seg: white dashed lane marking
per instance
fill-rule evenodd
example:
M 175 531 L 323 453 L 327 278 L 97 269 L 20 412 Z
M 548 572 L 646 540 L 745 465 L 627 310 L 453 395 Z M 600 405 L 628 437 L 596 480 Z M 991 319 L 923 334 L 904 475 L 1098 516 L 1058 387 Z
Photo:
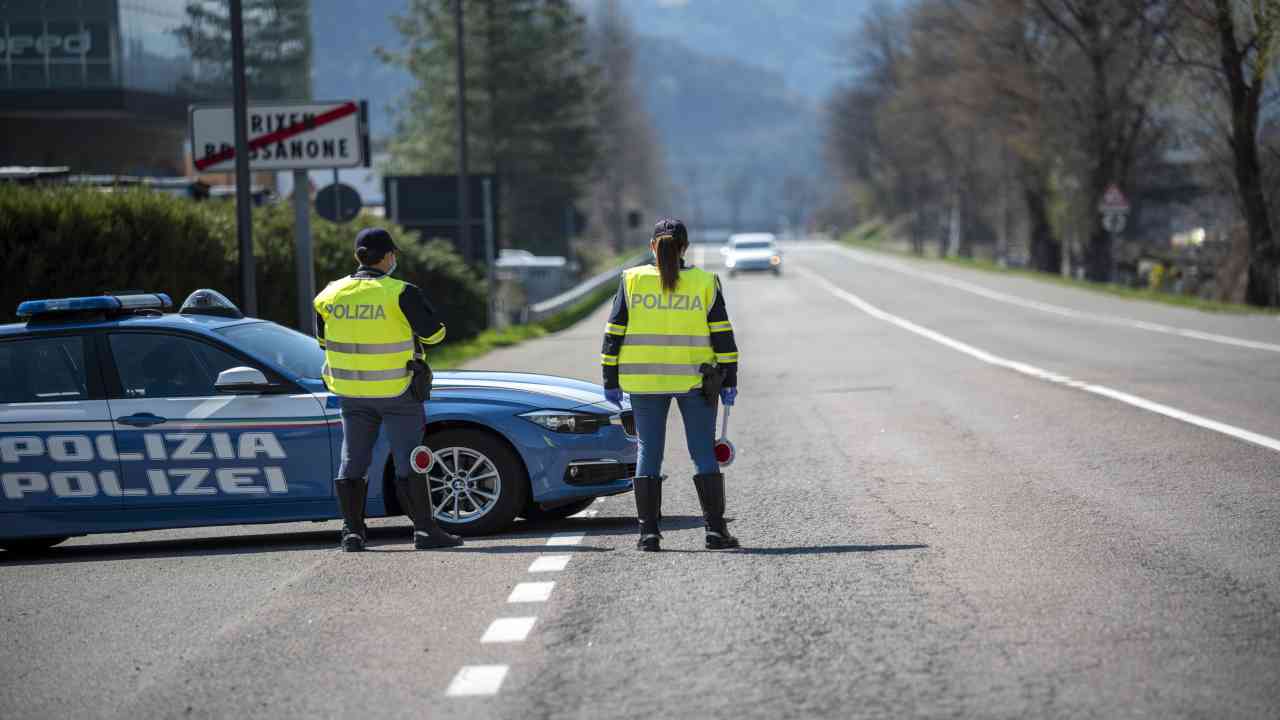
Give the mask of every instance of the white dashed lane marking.
M 545 602 L 549 599 L 555 583 L 551 581 L 543 582 L 523 582 L 516 585 L 508 598 L 507 603 L 522 603 Z
M 544 555 L 535 559 L 528 569 L 528 573 L 558 572 L 564 570 L 571 558 L 571 555 Z
M 445 693 L 450 697 L 469 696 L 480 696 L 493 695 L 497 693 L 508 671 L 508 665 L 474 665 L 462 667 L 455 676 Z
M 576 545 L 584 539 L 586 533 L 580 532 L 572 533 L 556 533 L 546 540 L 546 545 L 551 546 L 569 546 Z
M 461 667 L 445 692 L 448 697 L 486 696 L 497 694 L 509 670 L 509 665 L 470 665 Z M 527 640 L 538 620 L 536 616 L 497 618 L 491 623 L 481 638 L 481 644 L 503 644 L 520 643 Z M 507 603 L 542 603 L 548 601 L 556 585 L 553 581 L 519 582 L 513 589 L 507 599 Z M 567 554 L 551 554 L 537 557 L 528 568 L 529 573 L 563 572 L 572 556 Z M 568 532 L 553 534 L 545 543 L 550 546 L 574 546 L 585 538 L 586 532 Z M 588 517 L 598 514 L 597 510 L 588 510 L 578 515 Z
M 537 617 L 516 617 L 512 618 L 500 618 L 493 621 L 481 639 L 481 643 L 504 643 L 523 642 L 528 636 L 537 620 Z

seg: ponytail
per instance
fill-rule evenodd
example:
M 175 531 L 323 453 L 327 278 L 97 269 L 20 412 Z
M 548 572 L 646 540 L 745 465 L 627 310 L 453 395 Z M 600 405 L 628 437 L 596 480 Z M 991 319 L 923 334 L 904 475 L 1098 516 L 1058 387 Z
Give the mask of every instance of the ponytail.
M 662 289 L 666 292 L 673 292 L 678 285 L 681 266 L 681 258 L 688 246 L 687 230 L 680 220 L 664 219 L 656 224 L 654 232 L 655 250 L 655 258 L 660 277 Z

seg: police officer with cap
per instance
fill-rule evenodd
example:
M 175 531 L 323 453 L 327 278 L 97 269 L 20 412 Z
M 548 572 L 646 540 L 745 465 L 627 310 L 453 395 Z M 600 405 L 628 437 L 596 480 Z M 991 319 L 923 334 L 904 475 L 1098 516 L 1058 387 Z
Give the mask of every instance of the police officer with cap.
M 415 549 L 461 546 L 461 539 L 437 527 L 426 477 L 413 472 L 409 456 L 422 440 L 425 417 L 424 402 L 413 395 L 413 360 L 425 360 L 423 345 L 435 345 L 444 339 L 445 329 L 419 287 L 392 277 L 397 265 L 397 247 L 390 234 L 380 227 L 360 230 L 355 240 L 355 256 L 360 265 L 352 275 L 331 282 L 315 299 L 318 340 L 326 355 L 323 377 L 328 388 L 342 399 L 341 413 L 344 436 L 339 473 L 334 483 L 343 520 L 341 548 L 347 552 L 364 550 L 366 537 L 364 514 L 368 483 L 366 477 L 380 425 L 386 428 L 395 467 L 395 490 L 400 503 L 413 521 Z
M 640 530 L 637 549 L 650 552 L 660 550 L 661 470 L 669 409 L 673 398 L 681 411 L 689 451 L 697 471 L 693 479 L 705 521 L 705 548 L 716 550 L 740 547 L 726 527 L 724 475 L 720 472 L 714 451 L 717 402 L 733 406 L 737 395 L 738 350 L 717 275 L 686 265 L 683 258 L 689 245 L 687 229 L 680 220 L 665 218 L 656 223 L 650 246 L 656 262 L 625 271 L 606 328 L 602 351 L 603 378 L 607 398 L 620 405 L 625 391 L 630 393 L 639 445 L 638 465 L 633 485 Z

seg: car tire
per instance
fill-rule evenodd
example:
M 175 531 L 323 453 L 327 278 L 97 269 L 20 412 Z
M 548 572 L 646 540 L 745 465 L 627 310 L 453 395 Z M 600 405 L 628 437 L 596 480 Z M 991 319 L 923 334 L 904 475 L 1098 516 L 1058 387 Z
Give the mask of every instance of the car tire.
M 47 550 L 68 539 L 68 536 L 59 536 L 57 537 L 47 537 L 25 538 L 6 540 L 0 540 L 0 548 L 15 554 L 36 554 Z
M 525 506 L 529 484 L 525 467 L 514 451 L 502 440 L 486 431 L 463 428 L 452 428 L 429 434 L 425 441 L 437 458 L 427 474 L 438 525 L 449 532 L 465 536 L 475 536 L 496 533 L 508 528 Z M 455 481 L 462 483 L 460 493 L 453 490 Z M 485 492 L 493 494 L 493 499 L 483 496 Z
M 544 509 L 532 502 L 527 503 L 526 508 L 521 512 L 521 516 L 530 523 L 537 524 L 543 524 L 561 521 L 588 508 L 595 502 L 596 498 L 592 497 L 576 501 L 549 509 Z

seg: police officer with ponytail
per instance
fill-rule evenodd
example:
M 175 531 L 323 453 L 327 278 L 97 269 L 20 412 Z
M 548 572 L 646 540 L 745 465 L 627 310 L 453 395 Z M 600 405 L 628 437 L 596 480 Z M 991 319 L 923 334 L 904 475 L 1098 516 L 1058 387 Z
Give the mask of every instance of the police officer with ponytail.
M 317 317 L 317 338 L 327 357 L 322 373 L 327 387 L 341 398 L 341 416 L 344 435 L 339 473 L 334 483 L 343 520 L 340 547 L 349 552 L 365 549 L 366 531 L 364 516 L 368 484 L 366 477 L 380 425 L 387 430 L 395 471 L 395 490 L 400 503 L 413 522 L 415 549 L 460 546 L 463 541 L 436 526 L 426 476 L 413 473 L 409 456 L 422 440 L 425 423 L 424 404 L 430 381 L 414 373 L 428 373 L 423 346 L 436 344 L 444 339 L 445 329 L 419 287 L 391 277 L 397 266 L 397 248 L 390 234 L 382 228 L 368 228 L 357 234 L 354 253 L 360 267 L 351 275 L 331 282 L 313 301 Z
M 688 447 L 697 471 L 693 479 L 705 521 L 705 546 L 709 549 L 737 548 L 739 541 L 728 532 L 724 518 L 725 502 L 724 480 L 714 453 L 717 400 L 731 406 L 736 400 L 738 353 L 719 280 L 714 274 L 685 265 L 683 257 L 689 245 L 687 229 L 680 220 L 662 219 L 656 224 L 650 245 L 656 263 L 625 271 L 606 329 L 602 352 L 603 375 L 607 398 L 620 406 L 624 391 L 630 394 L 639 441 L 639 460 L 633 486 L 641 534 L 636 546 L 643 551 L 660 551 L 659 522 L 663 479 L 661 473 L 668 413 L 673 398 L 680 408 Z

